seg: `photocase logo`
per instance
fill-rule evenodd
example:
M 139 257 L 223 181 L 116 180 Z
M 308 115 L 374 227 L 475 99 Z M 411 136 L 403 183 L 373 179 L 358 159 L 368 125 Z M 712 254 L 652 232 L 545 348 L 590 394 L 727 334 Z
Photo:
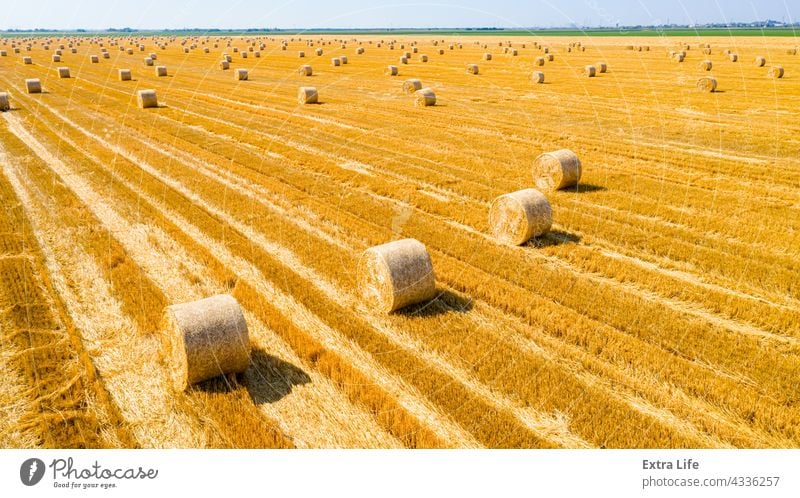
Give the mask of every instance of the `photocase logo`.
M 43 461 L 37 458 L 30 458 L 22 463 L 20 470 L 20 478 L 23 484 L 27 486 L 34 486 L 40 482 L 44 475 L 45 469 L 45 465 Z

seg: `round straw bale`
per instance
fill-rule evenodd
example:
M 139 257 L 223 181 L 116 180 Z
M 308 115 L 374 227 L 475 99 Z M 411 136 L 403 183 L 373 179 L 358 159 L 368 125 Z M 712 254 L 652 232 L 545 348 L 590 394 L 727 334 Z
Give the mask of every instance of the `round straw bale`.
M 597 72 L 596 66 L 592 65 L 586 65 L 584 69 L 584 74 L 588 77 L 595 77 Z
M 154 63 L 153 59 L 149 57 L 145 57 L 144 60 L 145 65 L 148 66 L 153 66 L 154 64 Z
M 549 231 L 552 225 L 552 212 L 550 204 L 545 195 L 535 189 L 530 188 L 499 196 L 492 202 L 489 212 L 489 225 L 492 236 L 503 243 L 515 245 L 522 245 L 533 237 L 537 237 Z
M 298 95 L 298 102 L 301 104 L 307 104 L 318 103 L 318 93 L 316 87 L 304 86 L 299 88 Z
M 119 69 L 118 74 L 119 80 L 122 81 L 130 81 L 132 78 L 132 73 L 130 69 Z
M 402 56 L 399 58 L 399 62 L 402 64 L 408 64 L 408 58 L 406 56 Z
M 7 51 L 5 50 L 0 50 L 0 57 L 6 57 L 7 55 Z
M 129 48 L 126 50 L 126 54 L 129 55 L 133 55 L 133 49 Z
M 712 52 L 711 48 L 704 48 L 702 52 L 706 55 L 711 55 L 712 53 Z
M 419 58 L 420 60 L 420 62 L 424 63 L 428 62 L 428 56 L 424 54 L 421 54 Z
M 367 249 L 361 256 L 358 263 L 358 278 L 363 300 L 367 306 L 378 312 L 389 313 L 409 305 L 427 301 L 435 297 L 436 291 L 435 276 L 430 256 L 425 246 L 416 239 L 402 239 Z
M 554 61 L 554 54 L 548 54 L 546 58 L 547 60 L 551 62 Z
M 309 65 L 302 65 L 298 70 L 298 74 L 305 76 L 311 76 L 313 71 L 312 72 L 312 67 Z
M 422 107 L 433 106 L 436 104 L 436 98 L 435 94 L 432 89 L 428 88 L 424 88 L 414 92 L 415 99 L 413 104 L 418 107 Z
M 59 67 L 58 66 L 57 71 L 59 78 L 70 78 L 70 69 L 67 67 Z
M 714 92 L 717 86 L 717 82 L 715 78 L 710 76 L 701 78 L 697 81 L 696 87 L 699 91 L 706 92 Z
M 597 62 L 595 65 L 599 73 L 606 73 L 607 71 L 607 64 L 604 62 Z
M 685 58 L 685 54 L 679 52 L 674 55 L 675 62 L 676 61 L 680 63 L 684 62 Z
M 52 56 L 52 62 L 61 62 L 61 57 L 59 55 L 55 54 L 53 55 Z
M 782 78 L 784 75 L 784 68 L 781 66 L 777 66 L 777 65 L 771 67 L 768 72 L 768 75 L 773 78 L 778 79 Z
M 444 55 L 445 51 L 443 49 L 439 49 L 438 52 L 439 55 Z
M 406 51 L 403 55 L 406 59 L 410 59 L 411 57 L 411 52 Z
M 343 56 L 339 56 L 340 61 L 342 65 L 348 64 L 348 61 L 347 56 L 341 55 Z
M 260 52 L 261 51 L 255 51 L 254 53 L 254 57 L 259 58 L 261 57 Z
M 365 50 L 363 47 L 357 47 L 356 52 L 356 54 L 363 54 Z
M 321 48 L 317 48 L 315 52 L 317 56 L 319 56 L 323 55 L 323 49 Z
M 28 94 L 41 93 L 42 89 L 40 80 L 35 78 L 25 80 L 26 90 Z
M 244 58 L 248 58 L 248 52 L 243 52 L 245 51 L 241 52 L 241 57 Z
M 155 61 L 158 58 L 156 53 L 150 53 L 148 57 Z
M 90 62 L 93 63 L 99 63 L 99 57 L 96 55 L 90 55 Z
M 298 57 L 300 58 L 304 58 L 305 56 L 305 52 L 303 51 L 298 51 Z
M 104 52 L 103 51 L 102 56 L 105 59 L 109 59 L 110 57 L 110 53 L 106 52 Z
M 479 67 L 475 64 L 468 64 L 466 67 L 466 73 L 471 74 L 475 75 L 479 74 Z
M 418 79 L 409 79 L 404 82 L 402 88 L 405 93 L 413 93 L 422 88 L 422 82 Z
M 236 70 L 236 79 L 239 81 L 247 81 L 249 77 L 249 73 L 247 69 L 240 68 Z
M 490 53 L 484 53 L 483 58 L 483 60 L 490 61 L 492 60 L 492 54 Z
M 537 66 L 543 66 L 545 63 L 545 58 L 543 57 L 536 57 L 534 61 L 534 65 Z
M 244 372 L 250 364 L 250 345 L 247 325 L 241 309 L 236 299 L 229 295 L 218 295 L 212 297 L 188 303 L 169 306 L 165 309 L 161 326 L 163 354 L 173 386 L 176 391 L 183 391 L 189 386 L 224 374 Z
M 227 70 L 230 68 L 230 64 L 227 60 L 223 60 L 218 64 L 220 64 L 220 68 L 223 70 Z
M 0 92 L 0 111 L 6 111 L 10 110 L 10 105 L 9 94 L 6 92 Z
M 738 60 L 738 54 L 732 53 L 728 55 L 730 56 L 729 57 L 730 61 L 735 62 L 739 61 Z
M 155 69 L 156 76 L 161 77 L 167 76 L 167 70 L 166 66 L 156 66 Z
M 204 47 L 203 52 L 207 54 L 210 53 L 210 48 L 208 47 Z
M 577 185 L 580 179 L 582 168 L 580 160 L 575 153 L 567 149 L 561 149 L 556 151 L 544 153 L 540 155 L 535 159 L 533 167 L 533 177 L 534 183 L 539 190 L 547 192 Z
M 32 64 L 32 58 L 28 56 L 24 56 L 23 59 L 23 64 L 28 65 Z
M 531 78 L 534 83 L 540 83 L 538 84 L 544 83 L 545 79 L 545 76 L 543 72 L 539 71 L 534 71 L 532 74 L 532 78 Z
M 712 61 L 708 60 L 703 60 L 699 65 L 700 69 L 707 71 L 711 70 L 713 66 Z
M 143 109 L 148 108 L 158 108 L 158 103 L 157 98 L 155 90 L 149 89 L 139 90 L 137 93 L 137 98 L 138 106 Z
M 765 57 L 761 56 L 756 56 L 758 57 L 755 57 L 754 63 L 756 67 L 761 67 L 765 66 L 766 62 L 766 61 Z
M 791 48 L 787 50 L 787 54 L 790 55 L 797 55 L 797 49 L 795 48 Z
M 388 65 L 387 67 L 386 74 L 393 76 L 399 75 L 398 74 L 398 67 L 393 65 Z
M 341 65 L 341 61 L 340 58 L 336 57 L 335 57 L 331 59 L 331 65 L 337 67 Z
M 228 63 L 232 63 L 232 56 L 225 54 L 224 53 L 223 57 Z

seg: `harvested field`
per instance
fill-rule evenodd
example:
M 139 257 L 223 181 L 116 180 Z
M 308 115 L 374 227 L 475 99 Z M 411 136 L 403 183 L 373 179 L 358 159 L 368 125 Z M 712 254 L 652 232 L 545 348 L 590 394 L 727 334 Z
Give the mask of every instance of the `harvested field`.
M 5 447 L 500 448 L 795 448 L 800 446 L 800 127 L 800 63 L 791 38 L 564 38 L 480 36 L 457 38 L 307 35 L 298 37 L 106 38 L 104 48 L 91 36 L 55 61 L 45 46 L 69 45 L 71 38 L 31 38 L 30 64 L 17 55 L 0 58 L 0 87 L 12 105 L 0 115 L 0 440 Z M 239 302 L 249 331 L 250 365 L 244 370 L 174 390 L 160 326 L 166 307 L 227 293 Z M 389 314 L 366 304 L 357 271 L 364 250 L 402 239 L 420 240 L 430 255 L 437 291 Z M 521 247 L 493 236 L 488 209 L 496 197 L 536 187 L 531 174 L 537 155 L 571 149 L 580 160 L 580 182 L 544 192 L 551 211 L 547 229 L 525 231 Z M 414 105 L 422 81 L 436 105 Z M 697 91 L 701 76 L 718 82 L 716 92 Z M 748 62 L 765 56 L 765 64 L 733 63 L 726 49 Z M 28 79 L 39 79 L 43 93 L 27 93 Z M 690 46 L 681 65 L 666 56 Z M 0 48 L 12 54 L 11 38 L 0 38 Z M 154 60 L 169 73 L 144 67 Z M 58 78 L 61 66 L 70 68 L 70 78 Z

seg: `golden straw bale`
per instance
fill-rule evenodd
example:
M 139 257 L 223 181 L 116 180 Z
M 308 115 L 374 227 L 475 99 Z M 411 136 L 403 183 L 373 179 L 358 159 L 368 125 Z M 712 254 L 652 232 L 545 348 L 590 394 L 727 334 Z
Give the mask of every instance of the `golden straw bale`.
M 543 66 L 545 63 L 545 58 L 543 57 L 536 57 L 534 61 L 534 65 L 537 66 Z
M 241 81 L 247 81 L 249 78 L 249 74 L 248 70 L 243 68 L 240 68 L 236 70 L 236 80 Z
M 118 72 L 118 77 L 120 81 L 130 81 L 132 78 L 132 73 L 130 69 L 119 69 Z
M 777 65 L 771 67 L 768 72 L 769 76 L 775 79 L 779 79 L 783 77 L 784 75 L 784 68 L 781 66 L 777 66 Z
M 219 64 L 220 64 L 220 68 L 223 70 L 228 70 L 230 67 L 230 63 L 226 60 L 221 60 Z
M 161 77 L 167 76 L 167 70 L 166 66 L 156 66 L 155 69 L 156 76 Z
M 155 90 L 149 89 L 139 90 L 137 93 L 137 99 L 138 107 L 143 109 L 150 108 L 157 108 L 158 106 L 157 96 Z
M 393 76 L 397 76 L 398 74 L 398 67 L 393 65 L 388 65 L 386 70 L 386 74 Z
M 593 65 L 586 65 L 584 69 L 584 74 L 588 77 L 595 77 L 597 73 L 597 68 Z
M 424 88 L 414 92 L 415 97 L 414 104 L 415 106 L 420 107 L 434 106 L 436 103 L 436 98 L 435 94 L 432 89 L 428 88 Z
M 468 64 L 466 67 L 466 73 L 471 74 L 475 75 L 479 74 L 479 68 L 477 64 Z
M 713 77 L 703 77 L 698 80 L 696 86 L 699 91 L 706 92 L 715 92 L 717 85 L 717 80 Z
M 301 104 L 309 104 L 318 103 L 318 93 L 316 87 L 304 86 L 299 88 L 298 95 L 298 102 Z
M 598 73 L 606 73 L 607 71 L 607 64 L 604 62 L 597 62 L 595 65 L 597 69 Z
M 9 94 L 6 92 L 0 92 L 0 111 L 4 112 L 10 110 L 10 105 Z
M 735 62 L 739 61 L 738 60 L 738 54 L 732 53 L 728 55 L 730 56 L 729 57 L 730 61 Z
M 149 57 L 145 57 L 144 60 L 145 65 L 148 66 L 153 66 L 154 64 L 154 63 L 153 59 Z
M 766 63 L 766 61 L 765 57 L 761 56 L 756 56 L 758 57 L 755 57 L 754 63 L 756 67 L 764 67 Z
M 335 57 L 331 59 L 331 62 L 332 66 L 337 67 L 341 66 L 341 62 L 340 58 L 336 57 Z
M 540 155 L 535 159 L 532 171 L 534 183 L 539 190 L 546 192 L 562 189 L 568 187 L 577 185 L 580 179 L 582 170 L 581 162 L 575 153 L 567 149 L 561 149 L 556 151 L 544 153 Z
M 173 388 L 179 392 L 184 391 L 189 386 L 221 375 L 242 372 L 249 367 L 251 349 L 247 325 L 241 308 L 235 298 L 229 295 L 219 295 L 193 302 L 168 306 L 165 310 L 161 325 L 162 343 L 162 357 L 166 365 Z
M 490 61 L 492 60 L 492 54 L 487 52 L 488 53 L 484 53 L 483 58 L 483 60 Z
M 492 236 L 504 244 L 520 245 L 549 231 L 552 225 L 552 212 L 550 204 L 545 195 L 535 189 L 530 188 L 499 196 L 492 202 L 489 212 L 489 225 Z
M 60 55 L 55 54 L 53 55 L 52 56 L 52 62 L 61 62 L 61 58 Z
M 703 60 L 699 65 L 699 66 L 701 70 L 709 71 L 711 70 L 713 66 L 712 61 L 708 60 Z
M 313 71 L 312 72 L 312 67 L 309 65 L 302 65 L 298 70 L 298 74 L 305 76 L 311 76 Z
M 539 84 L 544 83 L 545 80 L 545 76 L 543 72 L 539 71 L 534 71 L 531 78 L 533 82 Z
M 28 94 L 42 93 L 42 88 L 40 80 L 36 78 L 25 79 L 26 90 Z
M 70 69 L 67 67 L 59 67 L 58 66 L 57 71 L 59 78 L 70 78 Z
M 424 244 L 414 239 L 402 239 L 367 249 L 360 258 L 358 264 L 358 279 L 364 303 L 371 309 L 378 312 L 389 313 L 410 305 L 427 301 L 435 297 L 436 293 L 435 276 L 431 259 Z
M 23 64 L 28 65 L 32 64 L 32 58 L 28 56 L 24 56 L 23 59 Z
M 413 93 L 422 88 L 422 82 L 418 79 L 409 79 L 403 82 L 402 88 L 405 93 Z

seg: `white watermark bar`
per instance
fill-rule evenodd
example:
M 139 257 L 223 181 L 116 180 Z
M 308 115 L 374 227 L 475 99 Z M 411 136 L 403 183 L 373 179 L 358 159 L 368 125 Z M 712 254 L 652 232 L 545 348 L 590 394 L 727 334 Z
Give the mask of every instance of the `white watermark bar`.
M 505 497 L 584 496 L 713 497 L 800 497 L 800 450 L 370 450 L 4 450 L 0 454 L 0 496 L 17 497 L 81 496 L 152 497 L 191 493 L 203 497 L 231 497 L 241 493 L 255 493 L 259 496 L 325 497 Z

